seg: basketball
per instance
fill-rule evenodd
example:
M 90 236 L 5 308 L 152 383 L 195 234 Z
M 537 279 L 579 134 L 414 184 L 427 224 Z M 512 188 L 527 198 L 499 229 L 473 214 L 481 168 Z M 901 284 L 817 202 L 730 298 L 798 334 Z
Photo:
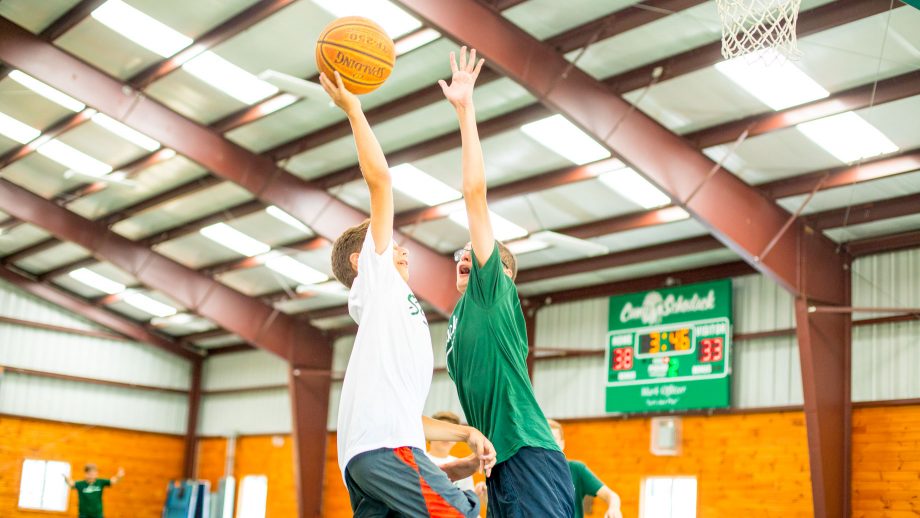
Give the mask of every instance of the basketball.
M 395 64 L 395 51 L 393 41 L 380 26 L 367 18 L 353 16 L 340 18 L 332 22 L 323 29 L 316 46 L 316 59 L 318 70 L 334 81 L 333 71 L 339 72 L 345 87 L 354 94 L 363 94 L 368 93 L 376 89 L 384 83 L 390 74 Z

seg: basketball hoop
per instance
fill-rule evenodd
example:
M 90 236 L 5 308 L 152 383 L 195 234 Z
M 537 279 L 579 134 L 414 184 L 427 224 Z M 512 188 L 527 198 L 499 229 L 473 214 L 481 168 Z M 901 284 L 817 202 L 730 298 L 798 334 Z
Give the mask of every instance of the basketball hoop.
M 761 60 L 770 61 L 778 58 L 797 59 L 801 54 L 796 45 L 796 24 L 801 0 L 716 0 L 722 23 L 722 54 L 727 60 L 746 55 L 753 61 Z

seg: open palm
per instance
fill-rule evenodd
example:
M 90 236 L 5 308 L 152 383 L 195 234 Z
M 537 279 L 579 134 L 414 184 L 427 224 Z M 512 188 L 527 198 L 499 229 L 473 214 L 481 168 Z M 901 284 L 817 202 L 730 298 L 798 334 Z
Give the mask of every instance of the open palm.
M 438 82 L 447 100 L 456 107 L 471 105 L 474 85 L 484 63 L 484 59 L 476 60 L 476 50 L 472 49 L 467 55 L 467 47 L 461 47 L 459 65 L 454 51 L 450 53 L 450 62 L 452 73 L 451 83 L 449 85 L 443 79 Z

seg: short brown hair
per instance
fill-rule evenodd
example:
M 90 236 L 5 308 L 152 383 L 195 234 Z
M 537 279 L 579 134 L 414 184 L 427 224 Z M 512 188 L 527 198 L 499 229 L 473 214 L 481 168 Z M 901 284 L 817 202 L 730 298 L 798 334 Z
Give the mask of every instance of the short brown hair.
M 87 473 L 91 471 L 98 471 L 97 467 L 96 465 L 92 463 L 87 463 L 84 468 L 84 472 Z
M 456 425 L 460 425 L 460 418 L 455 413 L 448 411 L 442 411 L 435 413 L 432 417 L 432 419 L 451 423 Z
M 557 421 L 552 419 L 547 419 L 547 421 L 551 429 L 560 431 L 559 432 L 559 434 L 560 438 L 564 438 L 564 433 L 562 425 Z
M 515 282 L 518 271 L 516 257 L 507 246 L 500 242 L 498 242 L 500 257 L 502 264 L 510 269 L 512 273 L 511 278 Z
M 369 227 L 370 220 L 366 219 L 361 223 L 345 230 L 333 243 L 331 255 L 331 263 L 334 276 L 337 280 L 350 289 L 358 273 L 352 266 L 350 259 L 351 254 L 360 252 Z

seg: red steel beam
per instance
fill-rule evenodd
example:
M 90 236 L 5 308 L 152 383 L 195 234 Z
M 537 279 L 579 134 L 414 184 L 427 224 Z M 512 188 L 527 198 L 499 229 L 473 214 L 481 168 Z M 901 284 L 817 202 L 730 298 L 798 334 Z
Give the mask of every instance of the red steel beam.
M 664 81 L 711 66 L 723 60 L 720 40 L 630 70 L 605 79 L 604 83 L 615 92 L 623 93 L 647 86 L 650 82 L 656 69 L 661 68 L 662 72 L 657 81 Z M 838 0 L 801 13 L 797 22 L 797 37 L 802 38 L 832 28 L 888 11 L 892 5 L 891 0 Z M 895 8 L 901 6 L 895 2 Z
M 193 361 L 190 378 L 190 389 L 188 395 L 188 405 L 186 431 L 184 439 L 183 462 L 183 476 L 186 480 L 195 478 L 195 470 L 197 463 L 197 439 L 198 423 L 200 404 L 202 396 L 202 369 L 203 359 L 199 357 Z
M 295 478 L 295 490 L 298 506 L 298 517 L 303 518 L 323 517 L 323 498 L 324 472 L 326 464 L 327 416 L 332 373 L 331 372 L 332 362 L 330 354 L 323 366 L 303 366 L 292 363 L 289 373 L 289 392 L 291 400 L 293 451 Z M 328 349 L 332 349 L 331 341 L 327 340 L 324 344 Z
M 15 272 L 8 267 L 2 267 L 0 271 L 0 278 L 35 296 L 45 300 L 138 342 L 147 344 L 191 360 L 198 358 L 197 354 L 165 336 L 152 332 L 140 324 L 95 306 L 81 299 L 46 284 L 33 280 L 25 275 Z
M 97 8 L 103 4 L 107 0 L 82 0 L 57 19 L 41 32 L 40 35 L 46 41 L 52 42 L 67 32 L 81 22 Z
M 849 165 L 787 178 L 760 185 L 756 188 L 766 195 L 775 199 L 810 193 L 818 186 L 823 190 L 869 181 L 920 170 L 920 148 L 897 155 L 874 159 L 855 165 Z
M 19 250 L 2 258 L 2 264 L 7 265 L 14 264 L 32 255 L 43 252 L 58 245 L 60 243 L 55 237 L 51 237 Z
M 174 152 L 166 147 L 145 155 L 113 169 L 125 173 L 125 178 L 131 178 L 146 169 L 155 165 L 163 162 L 174 156 Z M 108 187 L 108 183 L 103 181 L 87 182 L 76 186 L 55 196 L 54 201 L 62 203 L 69 203 L 81 198 L 103 190 Z
M 538 299 L 548 303 L 562 303 L 633 292 L 650 290 L 677 284 L 688 284 L 758 273 L 755 269 L 743 260 L 692 269 L 653 275 L 639 278 L 554 292 L 528 296 L 527 298 Z
M 128 80 L 134 88 L 143 89 L 174 71 L 193 58 L 242 32 L 294 2 L 296 0 L 261 0 L 235 15 L 196 39 L 192 44 L 171 57 L 151 65 Z
M 208 275 L 213 276 L 232 271 L 254 268 L 260 266 L 264 263 L 264 258 L 257 256 L 238 259 L 234 259 L 207 266 L 199 270 Z M 321 237 L 312 237 L 292 243 L 277 246 L 274 248 L 289 249 L 295 249 L 301 251 L 307 251 L 314 250 L 330 245 L 329 241 Z
M 920 71 L 915 71 L 884 80 L 867 84 L 833 94 L 829 97 L 779 111 L 767 112 L 703 129 L 683 136 L 698 148 L 706 148 L 735 141 L 747 130 L 748 138 L 791 127 L 801 123 L 825 117 L 920 95 Z
M 124 89 L 124 84 L 37 37 L 8 20 L 0 19 L 0 60 L 19 68 L 48 84 L 95 107 L 102 112 L 143 133 L 197 162 L 220 177 L 233 182 L 255 194 L 262 201 L 273 204 L 312 227 L 317 234 L 332 240 L 348 227 L 365 220 L 362 213 L 278 166 L 269 158 L 255 154 L 232 142 L 210 129 L 186 118 L 148 97 Z M 442 257 L 417 242 L 405 240 L 404 245 L 414 258 L 412 287 L 417 294 L 443 312 L 450 313 L 457 298 L 452 275 L 453 265 L 449 258 Z M 394 238 L 402 243 L 405 239 L 398 234 Z
M 195 341 L 222 336 L 226 336 L 232 334 L 232 333 L 221 328 L 211 329 L 211 330 L 188 334 L 181 336 L 181 340 L 190 343 L 194 343 Z
M 868 255 L 895 251 L 920 247 L 920 230 L 900 233 L 878 236 L 851 241 L 846 244 L 845 248 L 850 255 L 854 257 L 862 257 Z
M 593 257 L 541 266 L 520 271 L 517 278 L 518 283 L 526 283 L 558 277 L 594 271 L 692 254 L 721 249 L 723 243 L 712 237 L 707 235 L 687 239 Z
M 703 224 L 721 241 L 753 266 L 800 299 L 846 306 L 848 294 L 844 285 L 848 274 L 846 261 L 836 250 L 836 245 L 820 233 L 809 233 L 801 221 L 790 219 L 789 213 L 731 173 L 720 168 L 698 150 L 611 92 L 610 88 L 571 64 L 563 57 L 499 15 L 472 0 L 455 0 L 451 2 L 432 2 L 424 0 L 398 0 L 401 4 L 446 35 L 480 50 L 495 68 L 528 89 L 546 105 L 560 112 L 632 166 Z M 820 393 L 805 391 L 806 414 L 811 414 L 808 430 L 812 466 L 844 467 L 828 464 L 830 457 L 840 457 L 839 445 L 847 443 L 844 430 L 826 431 L 839 423 L 837 415 L 843 411 L 835 399 L 832 406 L 824 406 Z M 842 516 L 846 505 L 844 472 L 812 471 L 813 505 L 817 517 Z M 819 369 L 809 371 L 803 364 L 803 374 L 816 376 L 811 382 L 822 385 L 822 376 L 828 375 L 828 385 L 833 387 L 836 378 Z M 800 35 L 816 30 L 813 16 L 800 25 Z M 852 0 L 833 3 L 832 11 L 836 20 L 848 9 L 840 5 Z M 877 3 L 860 0 L 859 4 Z M 830 433 L 835 440 L 826 440 Z
M 920 213 L 920 192 L 895 198 L 887 199 L 824 211 L 806 216 L 805 219 L 809 225 L 818 230 L 866 223 Z
M 323 337 L 319 331 L 207 277 L 158 254 L 139 243 L 128 240 L 107 228 L 103 222 L 86 219 L 9 181 L 0 180 L 0 205 L 18 218 L 43 228 L 60 239 L 70 241 L 87 249 L 95 256 L 107 261 L 131 274 L 145 285 L 165 293 L 193 312 L 211 320 L 253 344 L 290 361 L 298 361 L 308 366 L 313 360 L 322 363 L 330 353 L 322 347 L 314 345 L 323 343 Z
M 34 151 L 43 144 L 76 127 L 88 121 L 92 117 L 92 112 L 88 110 L 81 111 L 67 115 L 58 120 L 42 132 L 41 136 L 29 142 L 11 150 L 0 156 L 0 169 L 4 168 L 25 157 Z
M 199 218 L 183 224 L 179 226 L 159 231 L 141 240 L 146 246 L 151 246 L 194 233 L 207 226 L 217 223 L 244 217 L 262 210 L 265 208 L 265 204 L 257 200 L 252 200 Z
M 42 273 L 38 275 L 39 281 L 43 282 L 50 281 L 59 276 L 79 268 L 86 267 L 99 263 L 99 260 L 94 257 L 90 256 L 85 258 L 69 263 Z

